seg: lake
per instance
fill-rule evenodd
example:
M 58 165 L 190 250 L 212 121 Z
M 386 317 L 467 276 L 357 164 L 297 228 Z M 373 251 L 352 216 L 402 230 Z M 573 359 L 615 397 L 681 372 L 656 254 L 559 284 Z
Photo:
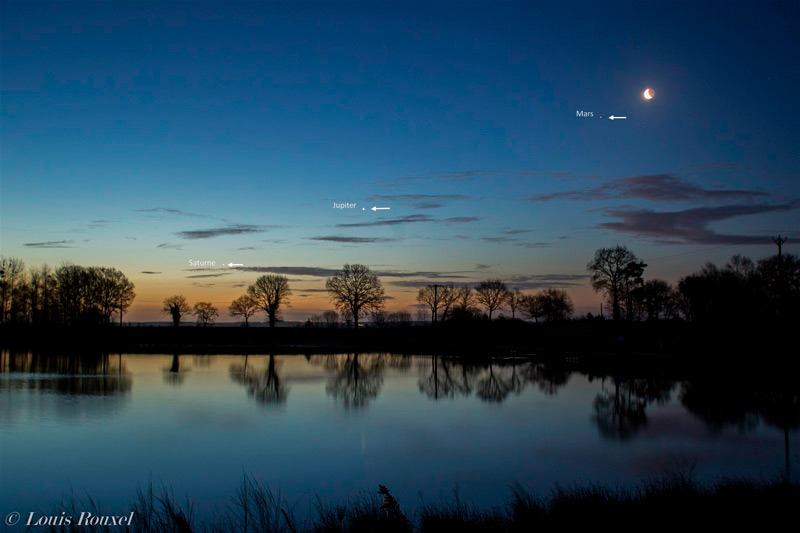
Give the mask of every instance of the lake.
M 748 380 L 682 380 L 614 375 L 591 375 L 565 363 L 553 366 L 522 359 L 490 359 L 465 363 L 453 358 L 380 354 L 210 356 L 131 354 L 75 357 L 2 352 L 0 382 L 0 496 L 6 511 L 52 510 L 65 495 L 90 493 L 108 511 L 128 511 L 137 485 L 165 483 L 181 499 L 190 498 L 200 519 L 222 508 L 246 472 L 280 490 L 302 516 L 317 497 L 333 502 L 387 485 L 405 508 L 451 496 L 457 487 L 462 499 L 484 506 L 502 504 L 514 482 L 540 492 L 575 483 L 633 484 L 646 476 L 679 463 L 696 462 L 696 475 L 706 480 L 735 475 L 774 477 L 783 473 L 799 456 L 798 432 L 800 405 L 797 391 L 753 384 Z

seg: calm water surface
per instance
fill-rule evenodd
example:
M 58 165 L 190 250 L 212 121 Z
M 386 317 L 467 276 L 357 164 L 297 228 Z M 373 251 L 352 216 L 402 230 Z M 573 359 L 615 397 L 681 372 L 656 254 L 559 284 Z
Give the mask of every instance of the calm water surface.
M 385 483 L 407 507 L 451 493 L 456 486 L 463 498 L 482 505 L 502 504 L 514 481 L 543 492 L 558 484 L 594 482 L 627 485 L 675 461 L 696 460 L 699 477 L 709 479 L 722 475 L 776 475 L 785 471 L 787 455 L 793 468 L 798 456 L 798 395 L 749 390 L 742 383 L 688 382 L 609 375 L 591 376 L 570 369 L 501 359 L 470 364 L 440 357 L 367 354 L 263 356 L 117 355 L 77 358 L 3 353 L 0 377 L 0 496 L 5 511 L 47 510 L 72 490 L 89 493 L 111 511 L 127 511 L 137 485 L 153 480 L 171 486 L 176 495 L 194 500 L 199 518 L 222 506 L 246 471 L 282 491 L 302 515 L 312 495 L 339 500 Z

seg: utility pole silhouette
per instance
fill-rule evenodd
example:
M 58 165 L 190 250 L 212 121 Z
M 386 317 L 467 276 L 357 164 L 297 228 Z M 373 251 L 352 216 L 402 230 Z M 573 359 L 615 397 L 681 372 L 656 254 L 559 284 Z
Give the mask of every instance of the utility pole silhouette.
M 787 237 L 781 237 L 781 235 L 778 235 L 778 237 L 772 237 L 773 242 L 777 245 L 778 249 L 778 257 L 781 258 L 782 256 L 782 245 L 787 241 Z

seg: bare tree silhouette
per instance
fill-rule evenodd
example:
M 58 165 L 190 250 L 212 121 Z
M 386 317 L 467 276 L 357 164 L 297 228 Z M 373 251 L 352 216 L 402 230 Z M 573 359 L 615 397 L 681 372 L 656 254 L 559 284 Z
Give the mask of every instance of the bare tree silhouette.
M 372 311 L 384 308 L 384 290 L 380 280 L 377 275 L 373 274 L 367 266 L 358 264 L 345 264 L 341 272 L 327 279 L 326 286 L 330 299 L 343 315 L 352 317 L 354 327 L 358 329 L 359 319 L 364 311 Z
M 448 316 L 455 301 L 457 296 L 456 290 L 452 284 L 447 285 L 431 284 L 419 289 L 416 299 L 420 304 L 427 305 L 431 311 L 431 320 L 433 324 L 439 321 L 445 320 Z
M 17 258 L 0 256 L 0 297 L 0 322 L 15 321 L 16 315 L 15 311 L 18 306 L 16 296 L 19 292 L 15 290 L 23 280 L 25 266 L 23 261 Z
M 277 320 L 278 320 L 281 307 L 289 305 L 289 298 L 292 294 L 287 277 L 280 275 L 270 274 L 261 276 L 248 288 L 248 294 L 255 300 L 257 304 L 267 315 L 269 321 L 270 327 L 274 327 Z
M 480 313 L 476 308 L 476 302 L 475 293 L 470 286 L 461 286 L 454 289 L 454 301 L 451 313 L 452 317 L 457 320 L 470 319 L 475 317 Z
M 112 323 L 112 316 L 117 313 L 121 325 L 124 314 L 135 298 L 134 285 L 120 270 L 107 267 L 86 267 L 64 263 L 54 273 L 46 266 L 24 270 L 24 262 L 14 258 L 3 258 L 0 262 L 0 320 L 7 322 L 36 324 L 58 322 L 69 325 L 108 325 Z
M 546 322 L 554 322 L 566 320 L 571 316 L 574 308 L 572 301 L 567 292 L 561 289 L 547 288 L 541 291 L 537 296 L 540 306 L 541 314 Z
M 250 294 L 245 294 L 232 301 L 229 307 L 229 312 L 232 317 L 242 317 L 245 322 L 245 327 L 249 327 L 249 319 L 256 313 L 259 308 L 255 299 Z
M 512 314 L 512 319 L 515 319 L 517 310 L 522 308 L 524 306 L 525 296 L 520 289 L 515 288 L 508 291 L 507 299 L 507 303 L 508 307 Z
M 321 321 L 329 328 L 333 328 L 337 326 L 339 322 L 339 315 L 336 311 L 332 310 L 327 310 L 321 314 Z
M 196 302 L 193 307 L 193 313 L 197 319 L 198 323 L 205 327 L 212 323 L 219 314 L 217 309 L 211 302 Z
M 191 311 L 185 297 L 181 295 L 174 295 L 164 299 L 163 304 L 162 312 L 171 316 L 173 324 L 175 327 L 179 326 L 183 317 Z
M 88 277 L 103 319 L 104 324 L 110 324 L 112 314 L 118 311 L 121 326 L 123 314 L 131 304 L 135 297 L 134 284 L 120 271 L 114 268 L 102 267 L 88 267 Z
M 476 301 L 487 309 L 489 320 L 492 319 L 493 312 L 502 307 L 506 304 L 508 296 L 508 291 L 506 285 L 502 280 L 496 278 L 486 280 L 479 283 L 475 288 L 475 295 Z
M 521 308 L 523 313 L 530 319 L 534 320 L 537 324 L 539 320 L 543 315 L 543 304 L 541 295 L 535 294 L 527 294 L 522 297 Z

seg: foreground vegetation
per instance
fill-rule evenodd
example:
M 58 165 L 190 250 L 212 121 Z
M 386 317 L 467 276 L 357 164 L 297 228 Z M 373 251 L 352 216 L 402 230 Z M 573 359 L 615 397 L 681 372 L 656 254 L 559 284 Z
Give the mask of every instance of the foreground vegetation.
M 151 484 L 138 490 L 132 506 L 134 518 L 130 531 L 149 533 L 181 532 L 256 533 L 421 532 L 443 532 L 602 531 L 659 531 L 776 530 L 779 525 L 794 523 L 796 504 L 800 499 L 800 484 L 785 479 L 763 480 L 732 478 L 705 485 L 695 481 L 692 466 L 685 466 L 646 480 L 631 488 L 611 488 L 597 485 L 557 487 L 545 496 L 535 496 L 520 486 L 512 487 L 506 505 L 483 509 L 463 501 L 456 491 L 451 497 L 435 502 L 420 502 L 416 511 L 411 512 L 395 498 L 387 487 L 379 485 L 376 493 L 359 495 L 343 503 L 327 503 L 318 498 L 312 503 L 309 518 L 297 518 L 296 506 L 254 478 L 246 477 L 232 495 L 224 511 L 202 523 L 195 518 L 195 509 L 190 502 L 183 503 L 167 488 L 158 489 Z M 89 497 L 83 500 L 74 496 L 57 509 L 77 514 L 90 508 L 95 514 L 103 513 L 98 503 Z M 97 526 L 78 528 L 88 532 L 111 531 L 110 527 Z M 50 531 L 72 531 L 70 526 L 49 526 Z

